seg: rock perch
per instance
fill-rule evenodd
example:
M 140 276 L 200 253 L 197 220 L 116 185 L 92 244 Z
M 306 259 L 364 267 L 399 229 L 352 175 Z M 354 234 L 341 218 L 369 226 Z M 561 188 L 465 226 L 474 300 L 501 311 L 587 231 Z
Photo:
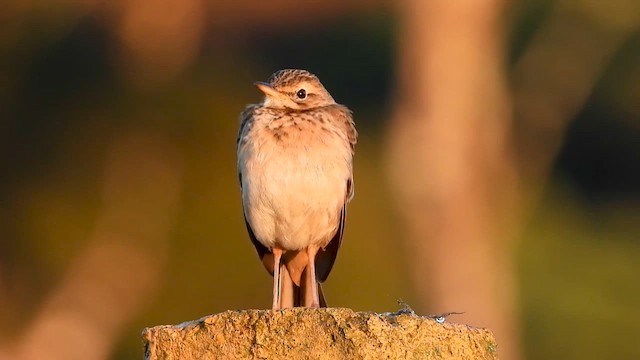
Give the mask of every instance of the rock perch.
M 285 359 L 289 360 L 300 359 L 497 359 L 497 346 L 491 331 L 458 324 L 438 322 L 429 317 L 423 317 L 408 313 L 379 314 L 371 312 L 357 312 L 343 308 L 331 308 L 319 309 L 295 308 L 280 311 L 260 310 L 229 311 L 177 325 L 168 325 L 146 328 L 142 334 L 146 359 L 152 360 L 165 359 Z

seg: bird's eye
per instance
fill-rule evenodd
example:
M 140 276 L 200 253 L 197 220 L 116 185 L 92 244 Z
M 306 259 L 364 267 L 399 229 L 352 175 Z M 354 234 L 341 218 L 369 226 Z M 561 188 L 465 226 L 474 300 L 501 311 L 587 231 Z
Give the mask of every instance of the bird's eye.
M 300 99 L 305 99 L 307 95 L 305 89 L 299 89 L 296 94 L 296 96 Z

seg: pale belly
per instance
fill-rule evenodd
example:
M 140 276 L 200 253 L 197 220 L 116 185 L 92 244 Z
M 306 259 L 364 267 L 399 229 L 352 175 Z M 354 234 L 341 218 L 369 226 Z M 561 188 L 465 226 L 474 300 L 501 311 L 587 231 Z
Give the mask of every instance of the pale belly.
M 324 146 L 320 148 L 289 148 L 273 147 L 271 152 L 255 152 L 250 149 L 243 154 L 244 159 L 241 163 L 243 178 L 243 204 L 248 221 L 258 240 L 269 249 L 277 245 L 286 250 L 300 250 L 312 244 L 325 246 L 335 233 L 337 229 L 341 210 L 345 201 L 346 188 L 351 170 L 349 149 L 341 146 Z

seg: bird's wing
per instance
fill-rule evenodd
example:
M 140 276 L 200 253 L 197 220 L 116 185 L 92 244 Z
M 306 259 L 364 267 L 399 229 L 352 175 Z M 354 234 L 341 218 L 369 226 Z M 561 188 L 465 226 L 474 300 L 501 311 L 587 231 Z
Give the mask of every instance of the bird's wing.
M 320 282 L 325 281 L 329 274 L 332 268 L 343 240 L 345 226 L 347 207 L 347 203 L 350 202 L 354 195 L 353 170 L 350 177 L 347 180 L 345 198 L 342 208 L 339 215 L 339 221 L 336 233 L 326 247 L 317 253 L 316 260 L 316 274 Z M 340 104 L 336 104 L 327 109 L 340 127 L 341 127 L 349 144 L 353 155 L 358 136 L 353 119 L 352 112 L 346 107 Z
M 248 131 L 253 124 L 254 120 L 254 114 L 255 110 L 260 106 L 256 104 L 252 104 L 247 106 L 240 116 L 240 125 L 236 143 L 239 150 L 239 148 L 244 136 Z
M 256 237 L 247 219 L 246 213 L 243 208 L 245 223 L 250 238 L 263 264 L 268 272 L 273 275 L 274 269 L 274 260 L 273 255 L 268 248 L 261 244 Z M 250 105 L 240 114 L 240 127 L 236 141 L 239 161 L 241 157 L 239 155 L 241 151 L 241 148 L 244 144 L 246 135 L 253 124 L 254 118 L 254 113 L 258 105 Z M 240 189 L 242 192 L 242 167 L 238 163 L 238 176 Z
M 240 188 L 242 191 L 242 176 L 240 162 L 241 156 L 240 158 L 241 147 L 245 145 L 246 140 L 245 137 L 252 126 L 254 121 L 254 113 L 258 105 L 254 104 L 246 107 L 244 111 L 240 114 L 240 124 L 236 142 L 238 162 L 238 175 Z
M 349 144 L 353 158 L 358 135 L 353 118 L 352 111 L 347 108 L 347 107 L 340 104 L 334 104 L 327 108 L 327 109 L 335 123 L 340 129 L 345 139 Z M 348 180 L 347 187 L 347 202 L 351 201 L 354 196 L 354 192 L 353 171 L 351 171 L 351 176 Z
M 250 237 L 251 241 L 256 249 L 257 252 L 267 271 L 273 276 L 274 270 L 274 259 L 273 255 L 269 249 L 260 243 L 257 239 L 247 219 L 245 214 L 244 219 L 245 217 L 245 224 Z
M 345 201 L 340 212 L 339 221 L 336 233 L 324 249 L 321 249 L 316 256 L 316 276 L 320 282 L 324 282 L 327 278 L 333 266 L 343 239 L 346 218 L 347 204 L 348 201 L 345 197 Z M 349 181 L 346 188 L 351 188 L 349 179 Z
M 340 133 L 343 134 L 344 139 L 349 143 L 352 154 L 353 154 L 357 140 L 358 135 L 353 118 L 352 111 L 347 108 L 345 105 L 337 104 L 332 104 L 323 108 L 324 111 L 328 112 L 330 117 L 336 126 L 340 128 Z

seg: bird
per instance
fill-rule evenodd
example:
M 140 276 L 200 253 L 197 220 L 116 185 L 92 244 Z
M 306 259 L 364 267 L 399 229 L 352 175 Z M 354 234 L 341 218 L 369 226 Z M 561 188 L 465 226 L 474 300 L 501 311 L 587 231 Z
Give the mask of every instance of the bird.
M 353 158 L 358 135 L 351 110 L 345 106 L 337 103 L 315 75 L 306 70 L 296 69 L 285 69 L 273 73 L 267 82 L 253 83 L 265 96 L 261 103 L 248 105 L 240 116 L 240 125 L 237 140 L 237 163 L 244 218 L 248 234 L 265 268 L 273 277 L 272 310 L 302 306 L 310 308 L 328 307 L 320 283 L 325 281 L 333 266 L 344 235 L 347 205 L 354 196 L 353 169 Z

